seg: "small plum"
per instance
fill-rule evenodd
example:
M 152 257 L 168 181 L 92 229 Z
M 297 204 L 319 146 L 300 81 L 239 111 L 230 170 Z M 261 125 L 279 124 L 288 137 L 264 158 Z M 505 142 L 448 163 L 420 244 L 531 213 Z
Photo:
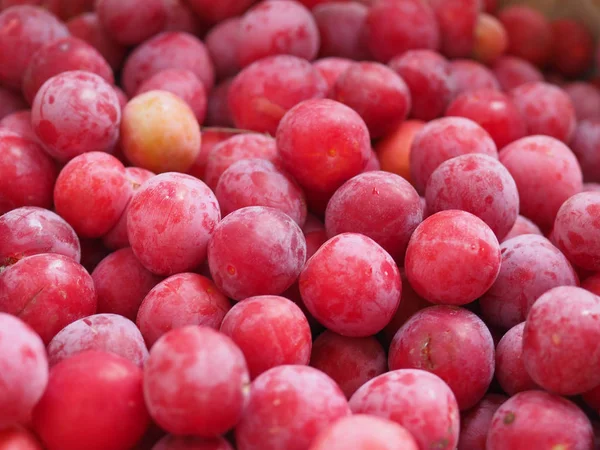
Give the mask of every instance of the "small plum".
M 180 171 L 184 172 L 190 169 L 197 157 L 200 150 L 201 136 L 199 125 L 194 112 L 186 101 L 173 93 L 161 90 L 151 90 L 138 95 L 128 102 L 123 112 L 123 119 L 121 125 L 121 144 L 125 157 L 135 165 L 156 173 Z M 153 78 L 148 79 L 151 83 Z
M 132 321 L 116 314 L 96 314 L 76 321 L 68 325 L 54 337 L 47 347 L 49 363 L 52 366 L 78 353 L 89 350 L 94 350 L 110 352 L 123 357 L 141 368 L 149 354 L 140 331 Z
M 489 289 L 480 299 L 481 314 L 487 323 L 504 329 L 508 329 L 524 321 L 531 307 L 540 296 L 552 288 L 560 286 L 574 286 L 578 284 L 578 277 L 566 257 L 546 238 L 538 234 L 523 234 L 504 241 L 500 247 L 502 261 L 499 274 L 495 281 Z
M 131 249 L 127 247 L 111 253 L 99 262 L 91 274 L 98 297 L 98 313 L 107 313 L 118 314 L 135 322 L 140 304 L 148 293 L 161 279 L 150 272 L 140 263 Z
M 31 109 L 33 129 L 46 151 L 61 162 L 66 162 L 83 153 L 100 151 L 111 152 L 117 142 L 121 117 L 121 110 L 118 98 L 113 87 L 97 74 L 81 70 L 72 70 L 50 77 L 40 88 L 34 98 Z
M 174 434 L 213 438 L 233 428 L 239 421 L 247 401 L 249 382 L 249 375 L 243 354 L 230 338 L 210 328 L 192 325 L 173 330 L 162 336 L 154 345 L 144 368 L 144 393 L 148 409 L 155 422 L 163 429 Z
M 153 75 L 143 82 L 138 89 L 136 95 L 155 90 L 160 90 L 170 92 L 185 101 L 192 110 L 199 124 L 203 124 L 206 115 L 207 107 L 207 95 L 203 84 L 194 73 L 186 69 L 166 69 Z M 156 109 L 156 104 L 151 106 Z M 173 109 L 169 112 L 173 115 Z M 178 121 L 183 121 L 181 117 Z
M 583 412 L 575 404 L 568 400 L 552 394 L 536 390 L 523 392 L 515 395 L 501 405 L 494 414 L 487 438 L 486 450 L 526 450 L 534 448 L 557 449 L 589 450 L 593 449 L 594 433 L 590 421 Z
M 157 284 L 145 297 L 138 310 L 136 322 L 148 346 L 152 347 L 159 338 L 170 330 L 190 325 L 206 326 L 218 330 L 226 314 L 231 306 L 229 300 L 219 291 L 211 280 L 201 275 L 193 273 L 180 273 L 171 276 Z
M 111 155 L 101 152 L 89 152 L 77 156 L 67 163 L 60 172 L 54 187 L 54 202 L 56 210 L 73 228 L 80 236 L 90 238 L 98 238 L 110 231 L 116 224 L 124 211 L 131 197 L 131 191 L 127 183 L 125 168 L 121 162 Z
M 468 212 L 456 210 L 447 210 L 431 215 L 420 224 L 411 237 L 406 254 L 405 267 L 408 280 L 417 293 L 427 300 L 436 304 L 457 305 L 464 305 L 472 302 L 483 294 L 492 286 L 500 271 L 501 255 L 500 246 L 496 237 L 490 227 L 479 218 Z
M 470 410 L 463 413 L 461 417 L 461 430 L 457 450 L 486 450 L 486 441 L 494 413 L 508 398 L 502 395 L 494 394 L 488 394 L 474 407 Z
M 523 334 L 526 322 L 522 322 L 506 332 L 497 345 L 496 350 L 496 371 L 495 376 L 503 391 L 512 396 L 520 392 L 538 389 L 538 385 L 533 381 L 527 372 L 523 360 Z
M 326 330 L 315 339 L 310 357 L 310 365 L 329 375 L 338 385 L 348 399 L 363 385 L 373 378 L 387 372 L 387 361 L 383 347 L 374 336 L 357 338 L 353 337 L 345 337 Z
M 321 432 L 308 450 L 346 450 L 350 448 L 367 450 L 376 448 L 380 450 L 419 450 L 418 445 L 413 436 L 403 427 L 387 419 L 366 415 L 359 414 L 340 419 Z
M 416 369 L 401 369 L 391 371 L 374 378 L 361 387 L 352 397 L 349 402 L 353 414 L 367 414 L 391 420 L 406 428 L 416 440 L 421 450 L 428 449 L 451 450 L 455 449 L 458 443 L 459 431 L 459 412 L 455 397 L 451 390 L 445 382 L 437 376 L 429 372 Z
M 523 334 L 523 362 L 528 373 L 534 381 L 548 391 L 561 395 L 574 395 L 584 393 L 600 384 L 600 374 L 596 369 L 600 356 L 600 351 L 593 343 L 600 333 L 598 322 L 600 318 L 600 298 L 585 289 L 573 286 L 561 286 L 553 289 L 540 296 L 533 305 L 527 317 Z
M 51 369 L 47 388 L 33 415 L 33 428 L 48 450 L 74 450 L 84 448 L 91 450 L 128 450 L 140 440 L 149 425 L 149 418 L 144 401 L 142 386 L 142 369 L 126 359 L 112 353 L 91 350 L 82 352 L 57 364 Z
M 300 275 L 299 283 L 302 299 L 307 308 L 318 321 L 332 331 L 347 337 L 360 337 L 371 336 L 382 330 L 392 318 L 400 302 L 401 280 L 398 268 L 391 256 L 371 238 L 357 233 L 342 233 L 332 238 L 320 247 L 306 264 Z
M 237 301 L 256 295 L 279 295 L 291 286 L 299 275 L 306 260 L 306 243 L 300 227 L 286 214 L 274 208 L 255 206 L 242 208 L 228 215 L 216 227 L 208 245 L 208 261 L 211 275 L 218 288 L 225 294 Z
M 251 378 L 255 378 L 273 367 L 292 364 L 307 365 L 310 360 L 312 343 L 309 324 L 301 309 L 293 302 L 285 298 L 271 295 L 252 297 L 245 299 L 233 306 L 225 316 L 220 327 L 220 331 L 231 338 L 243 352 L 246 360 Z
M 303 188 L 330 195 L 345 182 L 362 171 L 366 165 L 371 154 L 370 136 L 367 126 L 358 113 L 342 103 L 327 99 L 315 99 L 305 101 L 297 105 L 285 114 L 277 130 L 276 141 L 283 165 Z
M 161 174 L 151 178 L 139 188 L 132 199 L 127 212 L 127 225 L 129 241 L 134 254 L 147 269 L 158 275 L 167 276 L 196 268 L 205 261 L 208 243 L 220 218 L 220 212 L 217 200 L 212 191 L 201 181 L 189 175 L 171 172 Z
M 18 317 L 0 312 L 0 402 L 3 406 L 0 410 L 0 430 L 16 424 L 29 425 L 33 409 L 42 396 L 47 385 L 48 379 L 48 362 L 44 345 L 40 337 Z M 2 441 L 8 438 L 0 433 L 0 448 L 19 450 L 23 447 L 7 445 Z M 8 439 L 9 443 L 13 439 Z
M 489 330 L 479 317 L 466 309 L 447 306 L 432 306 L 416 313 L 399 329 L 391 343 L 388 360 L 390 370 L 411 368 L 425 370 L 437 375 L 445 381 L 454 393 L 460 410 L 467 410 L 476 405 L 483 397 L 487 391 L 494 375 L 494 342 Z
M 445 117 L 428 122 L 415 136 L 411 146 L 410 155 L 410 163 L 411 179 L 419 193 L 424 193 L 429 178 L 438 166 L 448 159 L 465 154 L 476 153 L 484 154 L 496 158 L 498 154 L 496 145 L 487 131 L 471 120 L 459 117 Z
M 318 434 L 339 419 L 350 415 L 350 409 L 347 401 L 337 384 L 324 373 L 311 367 L 300 365 L 285 365 L 270 369 L 257 377 L 253 382 L 250 389 L 250 397 L 240 422 L 235 429 L 235 439 L 238 450 L 308 450 Z
M 27 257 L 12 265 L 0 273 L 0 311 L 18 316 L 38 333 L 46 344 L 63 328 L 74 321 L 96 313 L 97 299 L 92 278 L 84 268 L 72 259 L 59 254 L 43 253 Z
M 259 3 L 247 11 L 242 17 L 239 24 L 239 31 L 243 38 L 237 44 L 238 62 L 241 67 L 245 67 L 254 62 L 270 56 L 281 55 L 292 55 L 309 61 L 315 58 L 319 50 L 320 42 L 319 30 L 314 18 L 308 9 L 296 1 L 284 0 L 276 1 L 268 0 Z
M 553 231 L 553 236 L 557 243 L 557 246 L 575 266 L 592 271 L 600 271 L 600 192 L 582 192 L 569 198 L 560 208 L 556 216 Z
M 302 101 L 317 98 L 323 98 L 327 94 L 328 86 L 325 80 L 317 69 L 308 61 L 291 55 L 277 55 L 258 60 L 246 67 L 234 78 L 230 87 L 228 96 L 229 108 L 237 128 L 268 133 L 275 136 L 279 124 L 286 112 Z M 267 3 L 280 3 L 278 0 Z
M 81 251 L 79 239 L 72 227 L 62 218 L 52 211 L 37 207 L 21 207 L 13 210 L 0 216 L 0 267 L 10 265 L 27 256 L 43 253 L 57 253 L 71 258 L 79 264 L 81 257 Z

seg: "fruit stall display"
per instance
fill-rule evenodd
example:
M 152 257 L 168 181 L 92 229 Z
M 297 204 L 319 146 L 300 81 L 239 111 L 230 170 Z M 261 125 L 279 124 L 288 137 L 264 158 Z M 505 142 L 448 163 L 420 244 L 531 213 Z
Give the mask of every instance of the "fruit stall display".
M 0 450 L 592 450 L 600 448 L 600 32 L 600 3 L 594 0 L 0 0 Z

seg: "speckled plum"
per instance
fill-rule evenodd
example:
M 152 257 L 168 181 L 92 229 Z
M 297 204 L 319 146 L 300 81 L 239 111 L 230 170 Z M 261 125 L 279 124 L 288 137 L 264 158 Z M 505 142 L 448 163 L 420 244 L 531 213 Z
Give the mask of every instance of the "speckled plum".
M 454 157 L 471 153 L 479 153 L 494 157 L 498 155 L 496 145 L 488 133 L 480 126 L 469 119 L 456 117 L 445 117 L 428 122 L 415 136 L 411 146 L 410 155 L 410 171 L 412 181 L 419 193 L 424 193 L 426 185 L 431 175 L 440 164 Z
M 325 215 L 325 223 L 328 236 L 332 237 L 345 232 L 360 233 L 371 238 L 381 246 L 397 261 L 402 261 L 411 235 L 424 218 L 419 195 L 409 182 L 398 175 L 381 171 L 374 171 L 358 175 L 345 183 L 337 190 L 328 203 Z
M 525 322 L 516 325 L 506 332 L 497 345 L 496 350 L 496 371 L 495 376 L 503 391 L 512 396 L 520 392 L 538 389 L 538 385 L 533 381 L 527 372 L 523 360 L 523 333 L 525 326 Z
M 149 348 L 164 334 L 173 329 L 191 325 L 207 326 L 218 330 L 226 314 L 231 306 L 229 300 L 219 291 L 211 280 L 201 275 L 193 273 L 182 273 L 173 275 L 157 284 L 146 296 L 140 306 L 137 316 L 136 322 Z
M 419 450 L 418 444 L 415 439 L 405 428 L 390 420 L 363 414 L 358 414 L 340 419 L 321 432 L 310 447 L 310 450 L 346 450 L 350 448 L 365 450 L 371 449 L 386 450 Z
M 553 137 L 566 143 L 570 141 L 576 126 L 576 119 L 574 106 L 569 96 L 559 87 L 543 82 L 532 82 L 514 88 L 510 93 L 513 102 L 524 118 L 528 135 L 544 135 Z
M 418 443 L 420 450 L 434 448 L 442 450 L 450 450 L 455 449 L 458 442 L 459 430 L 459 411 L 454 395 L 445 382 L 435 375 L 425 371 L 416 369 L 402 369 L 388 372 L 373 379 L 361 387 L 350 399 L 350 404 L 353 414 L 367 414 L 389 419 L 404 427 L 411 433 Z
M 130 96 L 134 96 L 140 85 L 154 74 L 167 69 L 187 69 L 194 73 L 202 82 L 207 92 L 211 90 L 214 84 L 215 78 L 214 68 L 207 49 L 201 40 L 189 33 L 172 31 L 158 34 L 140 45 L 129 55 L 123 67 L 122 78 L 122 85 L 126 93 Z
M 321 246 L 306 264 L 300 275 L 299 284 L 302 299 L 307 308 L 318 321 L 332 331 L 345 336 L 354 337 L 371 336 L 382 330 L 392 318 L 400 302 L 401 282 L 399 270 L 391 256 L 373 240 L 363 235 L 355 233 L 344 233 L 334 237 Z
M 146 295 L 162 279 L 149 271 L 140 263 L 131 249 L 127 247 L 111 253 L 99 262 L 91 274 L 94 284 L 98 299 L 98 313 L 107 313 L 118 314 L 135 322 L 139 307 Z
M 0 128 L 4 128 L 35 142 L 39 142 L 38 138 L 33 129 L 31 122 L 31 111 L 27 109 L 22 109 L 24 110 L 17 111 L 5 116 L 0 122 Z
M 237 344 L 244 354 L 250 375 L 252 379 L 272 368 L 277 366 L 294 364 L 301 365 L 308 365 L 311 355 L 312 340 L 309 324 L 301 309 L 292 301 L 282 297 L 274 296 L 257 296 L 248 298 L 234 305 L 222 321 L 220 331 L 228 336 Z
M 217 77 L 222 80 L 228 77 L 234 76 L 240 69 L 238 62 L 238 47 L 241 37 L 239 31 L 241 17 L 232 17 L 217 24 L 209 30 L 204 40 L 213 62 Z
M 585 181 L 592 182 L 600 182 L 600 114 L 597 119 L 585 120 L 581 120 L 578 124 L 572 139 L 570 143 L 570 147 L 576 156 L 580 163 Z
M 527 371 L 534 381 L 548 391 L 561 395 L 577 395 L 589 390 L 600 384 L 600 373 L 596 370 L 600 357 L 600 349 L 595 345 L 600 329 L 598 322 L 600 318 L 600 298 L 582 288 L 571 286 L 553 288 L 538 298 L 529 312 L 523 334 L 523 361 Z
M 220 0 L 219 2 L 215 2 L 212 0 L 187 0 L 189 4 L 198 16 L 205 21 L 211 23 L 220 22 L 225 19 L 240 15 L 250 7 L 254 0 Z
M 303 59 L 289 55 L 279 55 L 265 58 L 255 62 L 246 67 L 234 78 L 230 88 L 228 98 L 229 108 L 235 124 L 238 128 L 267 133 L 274 135 L 282 118 L 292 107 L 305 100 L 325 97 L 328 91 L 327 83 L 318 70 L 313 67 L 311 63 Z
M 557 214 L 553 230 L 553 235 L 558 247 L 574 265 L 592 271 L 600 271 L 600 192 L 582 192 L 571 197 L 562 205 Z
M 301 227 L 305 222 L 307 211 L 306 200 L 301 189 L 291 177 L 268 160 L 260 159 L 246 159 L 235 162 L 220 177 L 215 192 L 223 216 L 244 207 L 253 206 L 263 206 L 277 209 L 287 214 Z
M 92 278 L 82 266 L 64 255 L 46 253 L 26 257 L 0 273 L 0 311 L 16 315 L 29 325 L 39 334 L 46 344 L 65 326 L 78 319 L 95 313 L 97 300 Z
M 573 104 L 578 121 L 581 121 L 591 119 L 600 119 L 600 88 L 588 82 L 580 81 L 576 81 L 562 86 L 564 90 L 570 98 Z
M 446 111 L 446 116 L 453 116 L 464 117 L 473 120 L 485 129 L 494 140 L 498 149 L 518 139 L 525 137 L 527 132 L 524 119 L 510 98 L 506 94 L 494 89 L 480 89 L 466 92 L 456 97 L 448 107 Z
M 505 396 L 497 394 L 488 394 L 474 407 L 461 415 L 461 428 L 457 450 L 486 450 L 486 443 L 487 437 L 495 411 L 509 398 Z
M 540 82 L 544 81 L 543 74 L 533 65 L 529 62 L 521 58 L 509 55 L 505 55 L 498 58 L 493 64 L 491 68 L 502 89 L 507 92 L 523 84 L 531 82 Z
M 0 128 L 0 152 L 2 156 L 0 160 L 0 214 L 4 214 L 10 210 L 24 206 L 36 206 L 46 208 L 50 208 L 52 204 L 53 187 L 57 176 L 56 166 L 50 157 L 37 143 L 5 129 Z
M 112 69 L 104 58 L 94 47 L 83 40 L 72 36 L 61 39 L 50 41 L 36 51 L 27 67 L 23 77 L 22 89 L 25 98 L 31 105 L 37 92 L 46 81 L 54 76 L 67 71 L 76 70 L 85 71 L 97 74 L 110 84 L 115 82 Z
M 148 355 L 148 351 L 141 333 L 134 323 L 128 319 L 116 314 L 96 314 L 78 320 L 68 325 L 59 332 L 50 342 L 47 347 L 49 363 L 52 366 L 83 351 L 92 350 L 110 352 L 123 357 L 138 366 L 142 367 Z
M 332 89 L 340 75 L 348 69 L 352 65 L 353 61 L 349 59 L 337 57 L 325 57 L 317 60 L 313 62 L 313 67 L 318 70 L 326 82 L 328 87 L 327 92 L 329 93 L 328 97 L 331 97 Z
M 206 116 L 207 104 L 207 95 L 203 84 L 193 72 L 187 69 L 168 69 L 158 72 L 150 77 L 141 84 L 137 91 L 137 95 L 154 90 L 161 90 L 170 92 L 176 95 L 186 102 L 193 112 L 199 124 L 203 123 Z
M 278 150 L 276 144 L 275 139 L 270 136 L 256 133 L 245 133 L 234 135 L 226 139 L 215 145 L 208 155 L 205 172 L 204 180 L 211 189 L 216 190 L 221 175 L 234 163 L 245 159 L 263 159 L 276 164 L 280 162 Z
M 542 67 L 549 62 L 552 55 L 552 29 L 549 20 L 539 11 L 528 5 L 514 5 L 514 4 L 503 9 L 499 12 L 498 17 L 507 32 L 509 40 L 508 54 L 520 57 L 528 61 L 537 66 Z
M 32 123 L 33 129 L 47 151 L 58 160 L 65 162 L 83 153 L 95 151 L 111 151 L 118 140 L 121 111 L 117 95 L 112 87 L 102 77 L 90 72 L 76 70 L 61 73 L 47 80 L 38 91 L 32 105 Z
M 348 403 L 342 392 L 332 379 L 323 373 L 311 367 L 298 365 L 286 365 L 270 369 L 255 379 L 251 385 L 249 402 L 235 431 L 237 450 L 309 450 L 311 444 L 319 433 L 337 420 L 350 415 Z
M 442 53 L 451 58 L 470 57 L 474 48 L 475 32 L 475 28 L 477 20 L 480 16 L 482 6 L 480 0 L 428 0 L 434 11 L 440 31 L 440 41 Z
M 303 188 L 324 193 L 332 193 L 346 181 L 362 172 L 368 161 L 371 154 L 369 134 L 366 124 L 356 112 L 347 106 L 329 99 L 316 99 L 302 102 L 290 110 L 283 118 L 277 132 L 276 141 L 284 166 Z
M 24 73 L 34 53 L 47 42 L 70 35 L 67 28 L 59 19 L 41 7 L 26 5 L 18 5 L 7 8 L 0 13 L 0 82 L 5 86 L 15 89 L 20 89 Z
M 220 218 L 219 206 L 215 196 L 204 183 L 189 175 L 174 173 L 164 173 L 151 178 L 134 194 L 128 209 L 127 222 L 128 234 L 132 250 L 143 265 L 152 272 L 159 275 L 166 276 L 195 268 L 205 261 L 208 243 Z
M 438 49 L 440 45 L 440 31 L 434 12 L 428 2 L 417 0 L 401 0 L 399 1 L 380 1 L 373 5 L 369 10 L 366 21 L 365 28 L 367 35 L 367 45 L 373 57 L 378 61 L 386 63 L 394 57 L 414 49 Z
M 505 241 L 501 245 L 502 263 L 497 279 L 487 292 L 480 299 L 481 313 L 487 323 L 506 329 L 510 328 L 524 321 L 531 307 L 538 297 L 554 287 L 561 286 L 578 285 L 578 277 L 566 257 L 547 239 L 541 235 L 525 234 Z
M 81 251 L 79 239 L 73 229 L 65 220 L 55 213 L 47 209 L 36 207 L 21 207 L 6 213 L 0 217 L 0 266 L 10 265 L 27 256 L 42 253 L 55 253 L 64 255 L 79 263 L 81 256 Z
M 265 207 L 245 207 L 230 214 L 218 224 L 208 246 L 208 261 L 211 275 L 218 288 L 228 296 L 238 301 L 248 297 L 259 295 L 279 295 L 289 288 L 298 277 L 306 260 L 306 243 L 300 227 L 287 215 L 276 209 Z
M 133 363 L 122 357 L 111 353 L 93 350 L 82 352 L 55 365 L 51 370 L 47 389 L 33 412 L 33 429 L 40 438 L 47 450 L 76 450 L 82 447 L 91 450 L 128 450 L 140 440 L 149 425 L 149 418 L 144 401 L 142 385 L 142 370 Z
M 102 241 L 105 246 L 110 249 L 115 250 L 127 247 L 129 246 L 129 240 L 127 230 L 127 215 L 130 202 L 128 202 L 119 219 L 112 229 L 102 237 Z M 133 197 L 134 192 L 138 190 L 144 182 L 156 175 L 148 170 L 137 167 L 125 167 L 125 176 L 128 182 L 127 184 Z
M 238 55 L 238 62 L 242 68 L 262 58 L 283 54 L 291 55 L 308 60 L 314 59 L 317 55 L 320 45 L 320 37 L 316 22 L 308 9 L 298 2 L 287 0 L 274 1 L 268 0 L 255 5 L 243 15 L 239 25 L 239 30 L 243 38 L 238 43 L 237 51 Z
M 453 87 L 453 93 L 455 97 L 461 94 L 477 90 L 484 89 L 499 90 L 500 86 L 492 71 L 484 65 L 475 61 L 464 59 L 459 59 L 449 62 L 450 70 Z
M 482 154 L 473 153 L 455 157 L 444 162 L 433 172 L 426 186 L 425 195 L 428 215 L 441 211 L 454 209 L 468 212 L 482 219 L 492 230 L 500 241 L 510 231 L 516 220 L 519 209 L 519 195 L 516 184 L 509 171 L 495 158 Z
M 139 44 L 163 30 L 167 22 L 167 3 L 162 0 L 124 1 L 116 0 L 96 0 L 95 5 L 95 10 L 102 25 L 114 40 L 123 45 L 130 46 Z
M 537 136 L 524 137 L 508 145 L 501 151 L 499 157 L 500 161 L 510 172 L 517 185 L 520 199 L 520 213 L 534 222 L 546 232 L 553 225 L 555 217 L 560 207 L 568 198 L 582 190 L 582 175 L 581 168 L 574 154 L 568 147 L 558 140 L 548 136 Z
M 94 47 L 106 60 L 114 70 L 120 69 L 126 55 L 126 47 L 114 41 L 102 25 L 96 13 L 92 12 L 88 12 L 77 16 L 67 22 L 68 29 L 72 36 L 84 40 Z
M 320 370 L 328 375 L 336 382 L 347 398 L 351 397 L 360 387 L 373 378 L 387 372 L 387 363 L 385 351 L 376 338 L 371 336 L 359 338 L 341 336 L 330 331 L 326 330 L 315 339 L 310 357 L 310 365 Z
M 509 239 L 525 234 L 536 234 L 542 236 L 543 234 L 537 225 L 530 220 L 523 216 L 518 215 L 514 224 L 510 231 L 504 237 L 501 242 L 507 241 Z
M 368 59 L 369 53 L 366 40 L 365 29 L 365 24 L 369 9 L 366 5 L 355 2 L 327 2 L 316 6 L 312 11 L 318 28 L 321 42 L 319 52 L 320 57 L 340 57 L 359 61 Z
M 436 374 L 445 381 L 452 390 L 461 410 L 469 409 L 478 403 L 486 393 L 494 375 L 494 342 L 489 330 L 479 317 L 466 309 L 448 306 L 432 306 L 416 313 L 399 329 L 391 343 L 388 359 L 389 370 L 414 368 L 424 370 Z
M 380 138 L 391 131 L 407 118 L 411 107 L 411 95 L 408 87 L 402 78 L 393 70 L 383 64 L 372 62 L 356 62 L 338 77 L 331 95 L 333 99 L 350 107 L 359 114 L 366 124 L 372 139 Z
M 496 279 L 500 270 L 501 256 L 499 243 L 492 230 L 479 218 L 465 211 L 447 210 L 432 215 L 419 225 L 413 234 L 408 245 L 405 262 L 405 267 L 408 280 L 417 293 L 430 302 L 438 304 L 461 305 L 470 303 L 487 291 Z
M 33 409 L 42 396 L 47 385 L 48 379 L 48 362 L 44 344 L 38 335 L 28 326 L 18 318 L 8 314 L 0 313 L 0 401 L 2 405 L 0 412 L 0 428 L 5 428 L 14 424 L 29 424 Z M 0 446 L 4 446 L 0 437 Z M 9 445 L 6 450 L 14 448 Z M 22 447 L 14 446 L 15 450 Z
M 541 391 L 527 391 L 515 395 L 500 406 L 494 414 L 487 439 L 486 450 L 527 450 L 532 448 L 541 449 L 557 450 L 562 448 L 577 450 L 593 450 L 594 435 L 591 423 L 584 413 L 572 402 L 558 396 Z
M 242 352 L 229 337 L 210 328 L 191 325 L 170 331 L 161 337 L 152 348 L 144 370 L 144 391 L 147 407 L 154 421 L 163 429 L 174 434 L 204 437 L 216 437 L 234 427 L 239 421 L 247 401 L 249 390 L 249 378 L 248 371 Z
M 124 166 L 119 160 L 111 155 L 101 152 L 89 152 L 77 156 L 64 166 L 57 179 L 54 189 L 54 202 L 56 210 L 73 228 L 80 236 L 90 238 L 98 238 L 110 231 L 117 223 L 131 197 L 132 193 L 127 180 Z
M 433 50 L 421 49 L 408 51 L 390 60 L 388 65 L 401 76 L 409 88 L 411 95 L 411 107 L 410 114 L 412 118 L 423 120 L 432 120 L 442 116 L 452 97 L 454 88 L 449 63 L 443 56 Z

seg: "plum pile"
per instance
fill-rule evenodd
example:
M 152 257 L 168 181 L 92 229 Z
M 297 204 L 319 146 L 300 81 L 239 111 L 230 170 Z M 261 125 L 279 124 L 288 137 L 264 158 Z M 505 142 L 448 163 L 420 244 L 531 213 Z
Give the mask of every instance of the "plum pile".
M 600 51 L 591 29 L 571 18 L 549 19 L 531 7 L 471 0 L 0 0 L 0 450 L 595 450 L 600 437 Z

